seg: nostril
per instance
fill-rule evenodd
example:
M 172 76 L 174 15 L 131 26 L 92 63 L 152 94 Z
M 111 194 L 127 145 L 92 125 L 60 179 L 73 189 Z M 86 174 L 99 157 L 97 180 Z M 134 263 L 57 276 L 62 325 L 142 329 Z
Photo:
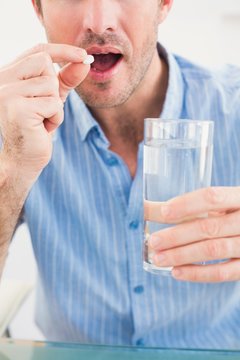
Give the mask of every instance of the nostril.
M 87 15 L 83 20 L 82 26 L 87 33 L 90 34 L 102 35 L 106 33 L 106 32 L 111 33 L 115 31 L 116 31 L 117 27 L 116 21 L 113 16 L 108 15 L 107 16 L 108 12 L 107 10 L 103 12 L 103 10 L 99 11 L 97 11 L 97 5 L 96 3 L 96 8 Z

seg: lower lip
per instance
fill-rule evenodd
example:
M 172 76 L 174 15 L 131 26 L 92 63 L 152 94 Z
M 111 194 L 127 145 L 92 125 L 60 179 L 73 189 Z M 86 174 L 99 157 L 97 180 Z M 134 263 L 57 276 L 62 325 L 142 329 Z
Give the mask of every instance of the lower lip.
M 90 77 L 95 81 L 100 82 L 104 82 L 109 80 L 115 75 L 118 73 L 121 63 L 122 65 L 123 58 L 122 56 L 109 70 L 102 72 L 100 72 L 91 68 L 89 74 Z

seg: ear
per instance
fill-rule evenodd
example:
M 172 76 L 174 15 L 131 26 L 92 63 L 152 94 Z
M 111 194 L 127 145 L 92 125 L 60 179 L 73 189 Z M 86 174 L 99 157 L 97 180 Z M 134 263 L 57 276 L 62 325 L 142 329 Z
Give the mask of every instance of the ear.
M 43 19 L 42 12 L 38 5 L 37 6 L 36 0 L 31 0 L 32 2 L 32 4 L 34 8 L 36 14 L 38 18 L 42 25 L 43 25 Z
M 173 2 L 173 0 L 161 0 L 159 6 L 159 24 L 161 24 L 166 18 L 172 6 Z

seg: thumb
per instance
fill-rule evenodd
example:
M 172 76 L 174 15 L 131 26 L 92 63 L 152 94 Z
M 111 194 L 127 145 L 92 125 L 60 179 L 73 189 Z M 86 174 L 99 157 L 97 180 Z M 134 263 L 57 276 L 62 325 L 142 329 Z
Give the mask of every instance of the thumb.
M 67 97 L 69 92 L 76 87 L 85 79 L 87 75 L 90 70 L 90 66 L 89 64 L 79 63 L 70 63 L 66 65 L 60 70 L 60 71 L 58 75 L 59 83 L 59 91 L 60 97 L 63 101 L 64 102 L 65 101 Z

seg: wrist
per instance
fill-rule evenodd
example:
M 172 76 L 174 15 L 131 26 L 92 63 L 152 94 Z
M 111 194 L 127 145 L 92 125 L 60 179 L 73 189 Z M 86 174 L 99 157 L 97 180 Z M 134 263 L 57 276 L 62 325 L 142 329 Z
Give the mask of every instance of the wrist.
M 0 152 L 0 188 L 8 184 L 14 186 L 19 187 L 23 189 L 26 188 L 26 190 L 30 187 L 31 187 L 38 177 L 40 173 L 26 171 L 26 170 L 21 164 L 19 161 L 15 161 L 2 152 L 1 154 Z

